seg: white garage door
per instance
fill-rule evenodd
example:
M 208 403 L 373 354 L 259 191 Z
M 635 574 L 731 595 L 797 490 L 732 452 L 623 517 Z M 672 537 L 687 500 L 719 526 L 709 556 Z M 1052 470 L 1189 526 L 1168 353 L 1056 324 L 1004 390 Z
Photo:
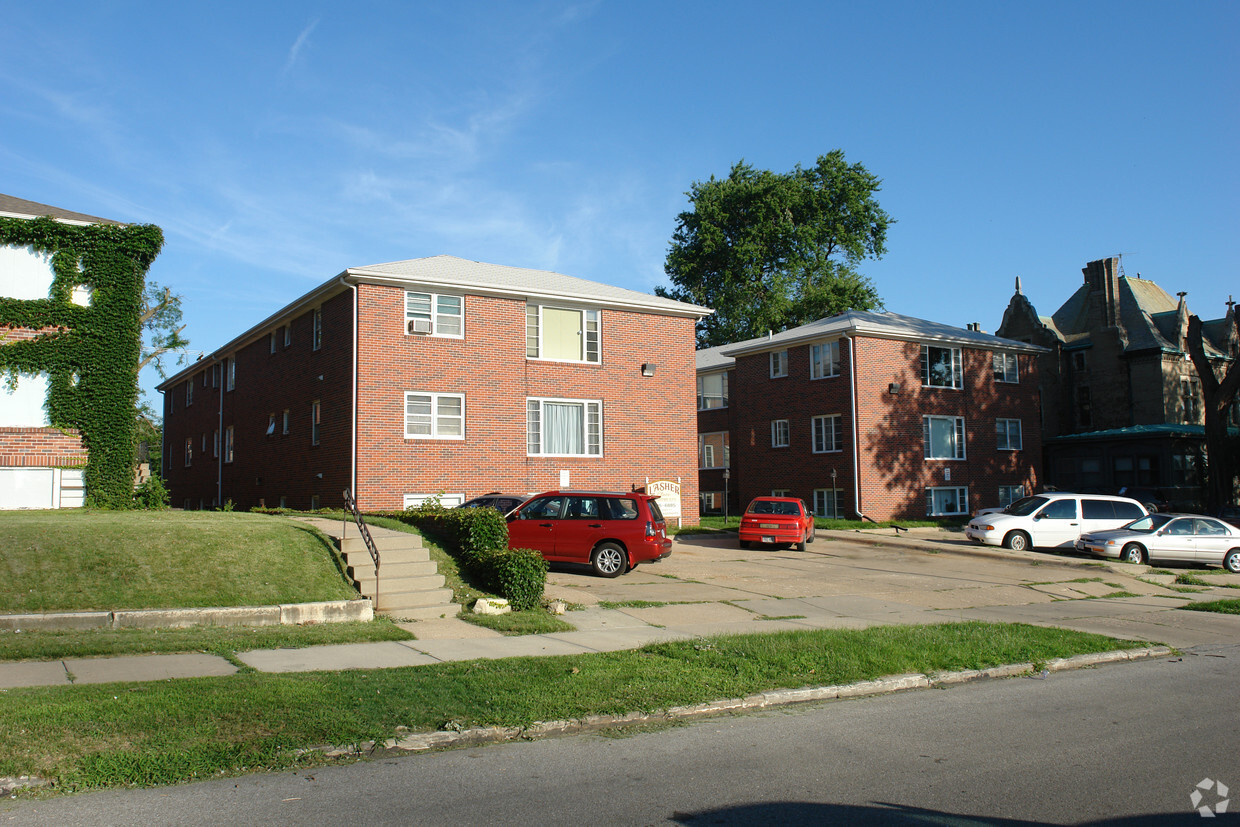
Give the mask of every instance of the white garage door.
M 55 507 L 54 497 L 56 492 L 55 469 L 37 468 L 0 468 L 0 509 L 8 510 L 17 509 L 45 509 Z

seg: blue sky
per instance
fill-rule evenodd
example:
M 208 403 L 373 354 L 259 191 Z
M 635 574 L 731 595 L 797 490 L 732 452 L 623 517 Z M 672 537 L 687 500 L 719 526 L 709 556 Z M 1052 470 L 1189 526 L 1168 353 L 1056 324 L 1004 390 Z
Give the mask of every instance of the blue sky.
M 884 259 L 863 264 L 889 310 L 952 324 L 997 328 L 1018 275 L 1039 312 L 1050 314 L 1077 288 L 1085 262 L 1122 252 L 1125 271 L 1187 294 L 1192 311 L 1217 319 L 1230 292 L 1240 298 L 1236 248 L 1240 233 L 1240 3 L 957 3 L 513 2 L 399 3 L 36 3 L 0 1 L 0 192 L 81 212 L 162 226 L 167 241 L 149 276 L 183 296 L 191 347 L 210 351 L 344 268 L 440 254 L 550 270 L 648 292 L 661 283 L 667 246 L 691 182 L 725 174 L 737 160 L 783 172 L 838 147 L 884 180 L 878 200 L 895 219 Z

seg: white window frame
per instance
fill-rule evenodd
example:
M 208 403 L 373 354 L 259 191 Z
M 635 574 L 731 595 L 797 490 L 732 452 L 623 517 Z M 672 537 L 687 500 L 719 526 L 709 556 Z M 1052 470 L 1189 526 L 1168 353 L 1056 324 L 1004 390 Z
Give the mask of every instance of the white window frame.
M 225 428 L 224 443 L 224 462 L 229 465 L 234 461 L 235 453 L 235 430 L 234 426 L 230 425 Z
M 527 397 L 526 403 L 527 419 L 526 436 L 527 456 L 573 456 L 598 458 L 603 456 L 603 408 L 602 401 L 597 399 L 583 399 L 536 397 Z M 578 453 L 553 453 L 546 451 L 547 437 L 544 426 L 546 419 L 546 407 L 548 403 L 559 405 L 582 405 L 582 421 L 583 431 L 581 435 L 584 452 Z
M 843 451 L 843 427 L 841 414 L 833 415 L 820 415 L 811 418 L 812 453 L 831 453 Z
M 835 488 L 823 488 L 815 489 L 813 493 L 813 514 L 817 517 L 832 519 L 843 519 L 843 505 L 845 493 L 844 489 L 837 487 Z M 829 502 L 834 499 L 834 503 Z M 831 508 L 826 507 L 830 504 Z
M 790 497 L 789 489 L 773 489 L 770 494 L 770 496 L 775 497 Z
M 969 514 L 969 498 L 967 486 L 936 486 L 926 488 L 926 508 L 927 516 L 935 517 L 942 516 L 960 516 Z M 956 491 L 957 507 L 963 510 L 951 511 L 939 511 L 935 502 L 934 493 L 942 491 Z
M 283 413 L 282 430 L 282 435 L 287 435 L 290 433 L 291 423 L 291 414 L 289 409 L 284 409 Z
M 784 448 L 789 447 L 790 441 L 790 433 L 789 420 L 785 419 L 771 420 L 771 444 L 773 448 Z
M 1012 503 L 1026 496 L 1026 489 L 1023 484 L 1016 485 L 998 485 L 998 504 L 1000 508 L 1005 508 Z
M 963 388 L 963 371 L 962 352 L 961 348 L 941 345 L 934 345 L 922 344 L 920 363 L 922 386 L 930 388 L 959 389 Z M 930 367 L 930 353 L 931 349 L 939 351 L 950 351 L 950 371 L 949 384 L 937 384 L 931 381 L 933 379 Z
M 770 364 L 770 378 L 783 378 L 788 376 L 788 354 L 786 349 L 781 351 L 774 351 L 769 354 Z
M 1018 451 L 1023 450 L 1023 439 L 1021 419 L 999 418 L 996 421 L 996 442 L 997 450 L 1004 451 Z
M 193 453 L 193 443 L 194 441 L 192 437 L 188 437 L 185 442 L 184 467 L 192 467 Z
M 277 331 L 274 330 L 269 333 L 269 351 L 271 355 L 277 353 Z
M 1019 384 L 1019 362 L 1017 354 L 1004 352 L 994 352 L 992 358 L 994 381 L 1001 383 Z
M 700 470 L 715 470 L 726 469 L 730 467 L 730 431 L 716 431 L 700 433 L 698 450 Z M 716 445 L 713 440 L 708 442 L 707 438 L 716 436 L 722 437 L 718 441 L 722 456 L 717 458 L 715 454 Z M 718 464 L 714 461 L 718 459 Z
M 404 438 L 412 439 L 464 441 L 466 432 L 466 398 L 464 393 L 439 393 L 420 391 L 409 391 L 404 394 Z M 428 426 L 430 433 L 416 433 L 410 431 L 410 403 L 416 400 L 425 400 L 424 404 L 429 404 L 430 410 Z M 444 432 L 444 424 L 455 424 L 458 433 Z M 442 403 L 450 403 L 445 407 Z
M 284 347 L 287 348 L 291 346 L 292 342 L 292 324 L 291 322 L 283 326 L 284 336 Z
M 317 351 L 322 348 L 323 333 L 322 308 L 315 308 L 312 312 L 312 350 Z
M 231 356 L 226 359 L 226 391 L 234 391 L 236 384 L 236 361 L 235 356 Z
M 213 430 L 212 451 L 212 458 L 218 458 L 220 454 L 220 432 L 218 428 Z
M 966 460 L 965 445 L 965 421 L 963 417 L 949 416 L 923 415 L 923 442 L 924 456 L 925 460 L 944 461 Z M 932 430 L 934 422 L 950 422 L 952 430 L 952 456 L 938 456 L 932 454 L 933 448 Z
M 405 291 L 405 315 L 406 335 L 415 336 L 427 335 L 433 337 L 444 338 L 463 339 L 465 335 L 465 316 L 464 311 L 465 297 L 459 294 L 445 293 L 435 293 L 424 291 Z M 409 322 L 416 319 L 423 319 L 431 322 L 431 332 L 427 334 L 415 334 L 409 332 Z M 411 309 L 411 302 L 415 297 L 426 302 L 426 309 Z M 454 300 L 456 304 L 456 313 L 450 312 L 450 304 Z M 440 332 L 446 328 L 450 330 L 454 326 L 458 332 Z
M 597 309 L 566 305 L 549 305 L 527 304 L 526 313 L 526 359 L 560 362 L 572 362 L 588 364 L 601 364 L 601 330 L 602 326 L 601 311 Z M 542 333 L 545 327 L 543 316 L 544 309 L 572 312 L 580 314 L 578 333 L 580 339 L 579 358 L 569 359 L 544 356 L 543 351 Z
M 313 400 L 311 407 L 311 442 L 312 446 L 316 446 L 320 444 L 321 414 L 321 400 Z
M 728 407 L 729 399 L 729 386 L 728 371 L 719 372 L 697 375 L 697 398 L 699 411 L 723 409 Z M 720 396 L 707 396 L 704 391 L 704 380 L 709 380 L 718 377 L 720 380 Z M 720 405 L 710 405 L 708 400 L 719 399 Z
M 194 383 L 192 379 L 186 382 L 185 407 L 190 407 L 193 403 L 193 393 Z
M 810 376 L 811 380 L 835 377 L 840 376 L 840 341 L 812 344 L 810 348 Z

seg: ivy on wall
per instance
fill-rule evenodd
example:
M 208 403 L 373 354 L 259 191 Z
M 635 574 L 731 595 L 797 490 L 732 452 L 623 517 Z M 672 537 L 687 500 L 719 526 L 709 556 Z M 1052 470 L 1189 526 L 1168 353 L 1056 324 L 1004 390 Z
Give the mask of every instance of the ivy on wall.
M 22 300 L 0 297 L 0 327 L 48 330 L 44 335 L 0 345 L 0 370 L 15 378 L 19 374 L 48 374 L 47 413 L 53 427 L 80 429 L 88 455 L 85 477 L 88 506 L 124 508 L 132 504 L 138 365 L 141 349 L 140 317 L 146 272 L 163 245 L 162 231 L 154 225 L 67 225 L 45 217 L 32 220 L 0 218 L 0 246 L 28 247 L 51 256 L 54 277 L 48 299 Z M 70 297 L 76 287 L 86 287 L 92 295 L 89 308 L 73 304 Z

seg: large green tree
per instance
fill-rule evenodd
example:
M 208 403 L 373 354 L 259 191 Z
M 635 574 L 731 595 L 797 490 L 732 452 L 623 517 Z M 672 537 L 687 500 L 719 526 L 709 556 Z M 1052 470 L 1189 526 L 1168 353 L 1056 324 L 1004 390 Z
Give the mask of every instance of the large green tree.
M 841 149 L 820 156 L 814 166 L 781 173 L 755 169 L 741 160 L 726 178 L 693 183 L 688 194 L 693 209 L 680 213 L 664 267 L 673 286 L 655 288 L 658 295 L 714 308 L 715 313 L 698 323 L 698 347 L 721 345 L 755 337 L 853 309 L 870 310 L 883 305 L 874 286 L 856 267 L 864 260 L 884 255 L 887 229 L 894 221 L 875 200 L 882 181 L 859 164 L 847 164 Z

